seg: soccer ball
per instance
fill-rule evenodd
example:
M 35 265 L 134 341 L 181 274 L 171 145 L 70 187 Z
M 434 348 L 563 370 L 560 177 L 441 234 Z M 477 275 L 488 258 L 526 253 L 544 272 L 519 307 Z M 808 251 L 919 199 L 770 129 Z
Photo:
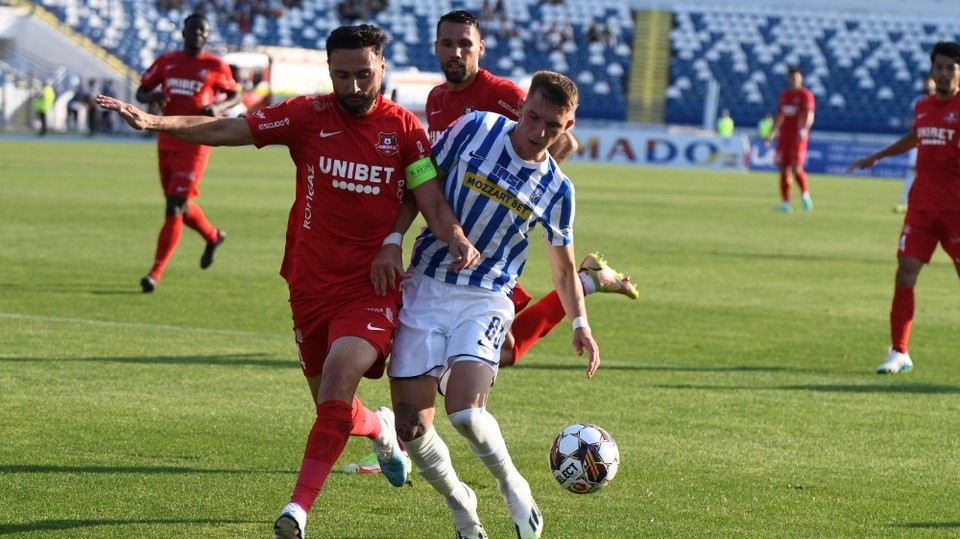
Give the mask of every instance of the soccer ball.
M 549 452 L 549 464 L 555 479 L 564 488 L 574 493 L 581 494 L 593 493 L 605 487 L 616 475 L 619 465 L 619 451 L 616 443 L 608 433 L 600 427 L 592 424 L 575 424 L 566 428 L 555 438 Z

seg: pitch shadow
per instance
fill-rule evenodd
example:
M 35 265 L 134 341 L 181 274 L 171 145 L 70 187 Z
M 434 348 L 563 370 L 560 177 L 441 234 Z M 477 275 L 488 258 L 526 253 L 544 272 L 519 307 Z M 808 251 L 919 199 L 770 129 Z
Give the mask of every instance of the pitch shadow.
M 15 534 L 36 531 L 43 531 L 48 532 L 108 526 L 112 527 L 117 526 L 168 524 L 203 524 L 207 525 L 228 524 L 263 524 L 258 521 L 228 520 L 198 519 L 187 520 L 183 519 L 143 519 L 137 520 L 78 519 L 74 520 L 42 520 L 12 524 L 0 524 L 0 535 Z
M 104 363 L 149 364 L 164 365 L 207 365 L 235 367 L 240 366 L 248 366 L 283 369 L 294 368 L 299 368 L 297 361 L 291 357 L 290 361 L 282 360 L 270 360 L 263 358 L 263 355 L 254 353 L 242 354 L 202 356 L 173 356 L 96 357 L 57 359 L 43 358 L 12 358 L 0 357 L 0 362 L 47 362 L 70 363 L 89 362 Z
M 44 473 L 67 474 L 174 474 L 178 475 L 189 474 L 221 474 L 226 475 L 231 474 L 235 475 L 252 474 L 295 474 L 295 470 L 229 469 L 212 469 L 178 466 L 75 466 L 29 464 L 9 464 L 0 466 L 0 473 L 46 474 Z
M 771 390 L 831 392 L 840 393 L 888 393 L 911 394 L 960 394 L 960 387 L 940 384 L 907 384 L 883 385 L 821 384 L 823 385 L 811 384 L 766 387 L 760 386 L 733 386 L 727 385 L 719 386 L 682 384 L 684 385 L 655 385 L 651 387 L 665 389 L 721 390 L 725 391 L 734 390 L 742 391 Z

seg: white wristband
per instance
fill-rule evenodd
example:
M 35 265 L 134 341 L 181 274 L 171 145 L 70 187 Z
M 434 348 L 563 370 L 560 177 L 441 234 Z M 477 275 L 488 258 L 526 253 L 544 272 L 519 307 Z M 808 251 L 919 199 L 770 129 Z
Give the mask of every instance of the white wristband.
M 398 232 L 392 232 L 386 236 L 382 243 L 382 247 L 390 244 L 394 245 L 401 246 L 402 244 L 403 235 Z
M 584 328 L 588 330 L 591 329 L 589 325 L 586 318 L 581 316 L 579 316 L 573 319 L 572 326 L 574 330 L 580 328 Z

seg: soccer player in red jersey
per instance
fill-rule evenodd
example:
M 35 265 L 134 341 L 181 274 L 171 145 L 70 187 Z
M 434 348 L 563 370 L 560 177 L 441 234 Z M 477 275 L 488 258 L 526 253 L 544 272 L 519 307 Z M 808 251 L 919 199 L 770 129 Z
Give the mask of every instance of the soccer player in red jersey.
M 143 73 L 136 97 L 139 102 L 161 105 L 164 115 L 196 115 L 217 116 L 240 101 L 241 97 L 228 65 L 219 58 L 204 51 L 209 32 L 209 23 L 203 15 L 195 13 L 184 19 L 182 34 L 184 41 L 184 50 L 164 53 Z M 160 133 L 158 137 L 158 156 L 161 181 L 166 200 L 166 218 L 158 237 L 155 260 L 150 272 L 141 279 L 141 287 L 144 293 L 153 292 L 181 236 L 183 224 L 198 232 L 207 243 L 200 261 L 201 268 L 205 269 L 213 263 L 215 250 L 225 239 L 225 233 L 210 224 L 201 208 L 194 200 L 210 154 L 210 147 L 185 143 Z M 225 99 L 217 102 L 218 92 L 225 94 Z
M 813 94 L 802 86 L 803 74 L 799 67 L 791 66 L 787 73 L 788 88 L 782 91 L 779 98 L 777 116 L 770 133 L 763 142 L 768 147 L 774 136 L 778 138 L 776 149 L 776 160 L 780 170 L 780 179 L 781 203 L 776 210 L 787 214 L 793 210 L 790 201 L 792 184 L 795 177 L 802 194 L 802 206 L 807 211 L 811 211 L 813 207 L 806 174 L 803 168 L 806 154 L 809 133 L 814 121 L 815 102 Z
M 525 96 L 523 90 L 511 81 L 494 75 L 479 67 L 479 59 L 483 55 L 485 46 L 477 19 L 468 11 L 458 10 L 443 15 L 438 21 L 434 49 L 447 82 L 433 88 L 427 97 L 426 112 L 431 142 L 463 115 L 475 111 L 495 112 L 515 121 L 519 119 L 520 102 Z M 526 308 L 532 297 L 518 284 L 511 295 L 518 315 L 501 348 L 501 367 L 512 366 L 541 338 L 548 334 L 564 317 L 564 311 L 556 291 L 552 291 L 538 301 Z M 586 294 L 597 292 L 616 292 L 636 300 L 640 293 L 628 278 L 610 267 L 602 256 L 592 252 L 582 261 L 579 274 Z M 548 150 L 557 162 L 561 163 L 577 149 L 578 145 L 574 137 L 567 131 Z
M 909 200 L 898 245 L 898 263 L 890 318 L 891 348 L 885 360 L 875 371 L 881 374 L 893 374 L 911 370 L 912 362 L 907 349 L 909 333 L 915 309 L 914 289 L 923 264 L 928 263 L 939 243 L 950 256 L 960 275 L 960 44 L 953 42 L 937 42 L 931 52 L 931 74 L 936 86 L 935 93 L 918 101 L 915 107 L 912 130 L 897 141 L 873 154 L 853 162 L 847 170 L 872 168 L 881 159 L 917 148 L 917 175 L 909 194 Z
M 446 242 L 456 262 L 449 269 L 458 271 L 475 265 L 480 255 L 467 239 L 441 191 L 426 134 L 416 116 L 379 95 L 385 68 L 383 46 L 390 37 L 378 26 L 342 26 L 327 36 L 326 47 L 334 93 L 317 97 L 295 97 L 242 118 L 212 118 L 200 116 L 158 117 L 111 98 L 98 96 L 99 105 L 117 111 L 133 128 L 160 131 L 187 142 L 221 146 L 286 144 L 296 165 L 296 198 L 289 217 L 286 249 L 281 272 L 289 285 L 295 335 L 302 369 L 316 404 L 317 417 L 308 437 L 300 473 L 291 498 L 274 524 L 276 539 L 303 537 L 306 517 L 351 434 L 371 438 L 383 473 L 394 486 L 404 486 L 411 464 L 397 442 L 393 412 L 384 406 L 373 413 L 354 395 L 362 378 L 381 378 L 396 326 L 401 297 L 398 285 L 378 294 L 375 290 L 372 261 L 391 240 L 388 236 L 409 190 L 432 231 Z

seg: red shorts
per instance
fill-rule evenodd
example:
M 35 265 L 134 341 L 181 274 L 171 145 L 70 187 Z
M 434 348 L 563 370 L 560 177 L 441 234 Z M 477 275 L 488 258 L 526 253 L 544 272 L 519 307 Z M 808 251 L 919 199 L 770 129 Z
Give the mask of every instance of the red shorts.
M 397 314 L 401 304 L 401 293 L 397 290 L 383 297 L 374 295 L 343 304 L 317 306 L 315 301 L 307 299 L 291 300 L 294 324 L 294 330 L 304 376 L 310 377 L 320 375 L 331 344 L 341 337 L 352 336 L 364 339 L 374 347 L 377 353 L 377 360 L 363 376 L 376 379 L 383 377 L 386 360 L 390 352 L 397 323 Z
M 805 161 L 805 157 L 807 149 L 807 142 L 805 141 L 798 144 L 790 143 L 784 145 L 778 142 L 777 148 L 775 156 L 776 162 L 779 167 L 795 167 L 802 168 Z
M 917 258 L 927 264 L 930 260 L 938 243 L 944 248 L 956 265 L 960 265 L 960 213 L 928 211 L 916 209 L 909 205 L 898 244 L 898 258 L 905 257 Z
M 198 185 L 203 175 L 210 153 L 210 148 L 205 146 L 196 146 L 197 150 L 191 151 L 158 149 L 158 155 L 159 169 L 161 182 L 165 195 L 191 199 L 199 194 Z
M 513 289 L 510 298 L 514 305 L 515 313 L 518 313 L 524 309 L 532 299 L 532 298 L 522 287 L 518 282 Z

